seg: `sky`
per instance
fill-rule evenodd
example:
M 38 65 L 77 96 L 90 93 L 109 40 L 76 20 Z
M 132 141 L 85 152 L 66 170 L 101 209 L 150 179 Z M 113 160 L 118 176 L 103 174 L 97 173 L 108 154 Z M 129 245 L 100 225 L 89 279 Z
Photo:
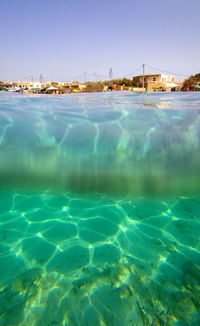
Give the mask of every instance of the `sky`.
M 103 78 L 108 75 L 110 67 L 113 71 L 113 77 L 124 76 L 130 77 L 142 64 L 146 64 L 145 72 L 155 71 L 148 66 L 184 75 L 189 75 L 200 71 L 200 0 L 69 0 L 0 0 L 0 80 L 20 80 L 33 78 L 37 80 L 42 73 L 45 80 L 55 80 L 64 81 Z M 85 73 L 84 77 L 77 77 Z M 136 72 L 141 73 L 141 69 Z

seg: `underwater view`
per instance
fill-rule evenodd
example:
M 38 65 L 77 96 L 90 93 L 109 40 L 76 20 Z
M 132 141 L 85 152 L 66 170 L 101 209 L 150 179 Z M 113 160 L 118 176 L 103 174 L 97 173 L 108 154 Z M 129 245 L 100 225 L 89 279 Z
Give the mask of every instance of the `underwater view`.
M 175 326 L 200 325 L 200 137 L 200 93 L 144 93 L 118 92 L 58 95 L 30 95 L 0 92 L 0 325 L 73 326 L 150 326 L 164 325 Z

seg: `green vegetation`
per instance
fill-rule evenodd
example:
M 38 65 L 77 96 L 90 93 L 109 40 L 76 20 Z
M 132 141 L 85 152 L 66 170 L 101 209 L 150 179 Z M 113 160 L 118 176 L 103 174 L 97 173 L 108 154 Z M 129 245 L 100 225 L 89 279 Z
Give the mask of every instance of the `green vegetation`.
M 99 90 L 99 91 L 103 90 L 104 86 L 117 85 L 117 86 L 132 87 L 140 87 L 143 85 L 140 85 L 138 77 L 134 77 L 131 79 L 127 78 L 115 79 L 100 81 L 90 81 L 86 82 L 86 86 L 87 90 Z
M 191 76 L 183 82 L 183 85 L 181 90 L 186 91 L 191 91 L 198 90 L 199 92 L 200 88 L 200 73 L 198 73 L 196 74 Z M 199 89 L 198 87 L 199 84 Z M 198 86 L 195 86 L 196 85 Z
M 85 83 L 86 84 L 86 88 L 88 91 L 92 91 L 94 90 L 98 91 L 102 91 L 104 87 L 105 83 L 102 81 L 96 81 L 92 82 L 94 81 L 90 81 Z
M 117 79 L 113 79 L 109 81 L 104 81 L 105 85 L 113 84 L 127 87 L 139 87 L 141 86 L 139 82 L 139 78 L 137 77 L 133 77 L 132 79 L 126 78 Z

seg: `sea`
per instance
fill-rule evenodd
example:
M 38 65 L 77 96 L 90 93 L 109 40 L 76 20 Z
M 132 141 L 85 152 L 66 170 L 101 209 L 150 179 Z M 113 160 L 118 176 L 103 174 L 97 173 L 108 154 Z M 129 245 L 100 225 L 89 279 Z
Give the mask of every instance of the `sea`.
M 150 93 L 118 92 L 113 91 L 104 93 L 53 95 L 34 95 L 0 92 L 0 326 L 151 326 L 200 326 L 200 118 L 200 92 L 160 92 Z

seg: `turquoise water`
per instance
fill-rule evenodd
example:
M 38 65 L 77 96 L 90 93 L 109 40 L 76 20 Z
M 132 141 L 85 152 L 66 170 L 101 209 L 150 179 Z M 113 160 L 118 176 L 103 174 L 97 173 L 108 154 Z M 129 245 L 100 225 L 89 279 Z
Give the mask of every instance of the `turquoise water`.
M 200 257 L 199 253 L 200 239 L 200 182 L 199 178 L 200 148 L 200 96 L 196 93 L 152 94 L 116 93 L 102 94 L 73 94 L 65 96 L 32 96 L 4 93 L 0 93 L 0 325 L 61 325 L 66 326 L 139 325 L 200 325 Z

